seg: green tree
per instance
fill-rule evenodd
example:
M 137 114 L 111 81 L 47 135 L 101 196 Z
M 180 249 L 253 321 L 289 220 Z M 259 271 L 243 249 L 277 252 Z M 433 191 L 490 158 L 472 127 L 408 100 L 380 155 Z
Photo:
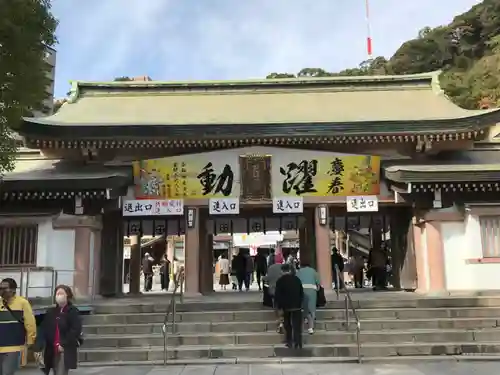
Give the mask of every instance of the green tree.
M 306 68 L 297 73 L 298 77 L 362 76 L 367 75 L 402 74 L 414 74 L 442 70 L 441 85 L 447 94 L 460 107 L 471 109 L 500 106 L 500 0 L 484 0 L 468 11 L 456 17 L 449 25 L 441 26 L 435 28 L 425 27 L 418 33 L 417 37 L 402 44 L 390 59 L 386 59 L 380 56 L 363 62 L 357 67 L 346 69 L 339 72 L 329 72 L 319 68 Z M 281 73 L 273 73 L 273 78 L 281 78 Z
M 420 30 L 418 34 L 418 38 L 422 39 L 425 38 L 431 33 L 432 29 L 429 27 L 424 27 L 424 28 Z
M 333 73 L 327 72 L 326 70 L 319 68 L 305 68 L 300 71 L 297 75 L 297 77 L 328 77 L 333 76 Z
M 12 170 L 17 149 L 15 140 L 11 129 L 15 129 L 21 121 L 22 116 L 29 115 L 34 111 L 43 109 L 43 101 L 47 98 L 46 87 L 50 82 L 47 76 L 48 65 L 45 60 L 47 48 L 56 45 L 55 31 L 57 23 L 51 12 L 51 0 L 0 0 L 0 175 L 7 171 Z
M 127 76 L 120 76 L 122 77 L 117 77 L 113 80 L 117 82 L 122 82 L 133 81 L 133 79 Z
M 279 73 L 273 72 L 275 73 L 271 73 L 265 78 L 268 79 L 278 79 L 291 78 L 295 78 L 295 76 L 294 74 L 286 73 Z
M 58 99 L 54 101 L 53 113 L 55 114 L 56 113 L 59 111 L 63 104 L 67 103 L 67 99 L 65 98 L 63 99 Z M 69 93 L 68 94 L 69 96 Z

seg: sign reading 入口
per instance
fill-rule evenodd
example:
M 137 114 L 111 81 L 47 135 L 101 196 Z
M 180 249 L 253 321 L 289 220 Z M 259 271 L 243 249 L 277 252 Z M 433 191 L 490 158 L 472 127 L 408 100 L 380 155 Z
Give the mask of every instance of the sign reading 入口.
M 239 198 L 210 198 L 209 203 L 209 215 L 235 215 L 239 214 L 240 209 Z
M 277 213 L 281 214 L 286 213 L 303 213 L 303 197 L 288 197 L 273 197 L 273 213 Z

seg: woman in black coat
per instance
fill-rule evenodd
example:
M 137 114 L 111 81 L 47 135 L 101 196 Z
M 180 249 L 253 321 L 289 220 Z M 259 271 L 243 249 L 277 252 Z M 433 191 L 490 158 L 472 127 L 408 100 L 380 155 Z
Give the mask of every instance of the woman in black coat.
M 77 348 L 82 344 L 82 324 L 79 310 L 72 304 L 73 296 L 71 288 L 65 285 L 58 285 L 55 290 L 55 298 L 56 306 L 49 308 L 42 322 L 37 350 L 43 352 L 44 373 L 49 374 L 51 368 L 56 375 L 64 375 L 68 374 L 69 370 L 77 368 L 78 357 Z

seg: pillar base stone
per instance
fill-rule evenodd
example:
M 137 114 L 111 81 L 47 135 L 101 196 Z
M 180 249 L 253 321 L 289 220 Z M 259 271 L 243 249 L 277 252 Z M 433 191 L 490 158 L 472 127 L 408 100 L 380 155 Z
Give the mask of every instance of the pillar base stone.
M 203 295 L 202 293 L 198 292 L 184 292 L 183 296 L 186 297 L 191 298 L 202 297 Z

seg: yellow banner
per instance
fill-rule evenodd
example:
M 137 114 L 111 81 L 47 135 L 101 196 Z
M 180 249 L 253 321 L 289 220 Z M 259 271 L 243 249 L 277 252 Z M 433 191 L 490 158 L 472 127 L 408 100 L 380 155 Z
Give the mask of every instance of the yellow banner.
M 380 157 L 359 155 L 339 156 L 332 155 L 308 159 L 290 161 L 282 165 L 273 165 L 273 196 L 344 196 L 367 195 L 378 195 L 380 191 Z
M 208 160 L 199 155 L 189 155 L 147 160 L 134 162 L 133 167 L 135 183 L 135 194 L 137 199 L 172 199 L 195 198 L 212 198 L 235 197 L 239 196 L 239 176 L 236 176 L 238 170 L 236 164 L 238 160 L 232 161 Z

